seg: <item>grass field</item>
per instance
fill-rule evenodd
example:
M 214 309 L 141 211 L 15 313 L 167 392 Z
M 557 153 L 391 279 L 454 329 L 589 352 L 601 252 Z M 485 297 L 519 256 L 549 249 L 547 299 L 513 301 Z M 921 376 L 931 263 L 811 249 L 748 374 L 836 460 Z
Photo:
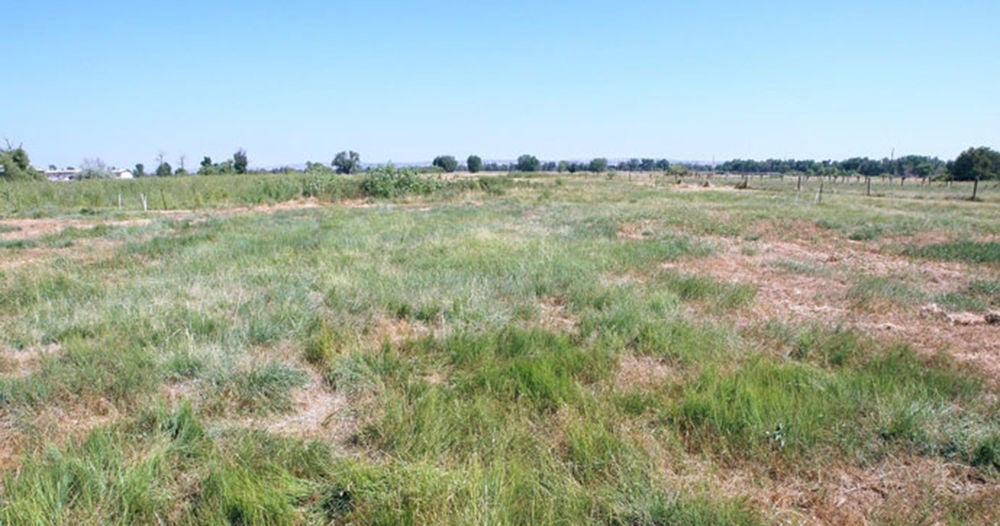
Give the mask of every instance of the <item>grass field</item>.
M 1000 521 L 1000 391 L 1000 190 L 981 186 L 981 202 L 968 202 L 966 186 L 876 183 L 867 198 L 863 182 L 826 183 L 820 203 L 816 179 L 797 192 L 795 178 L 751 179 L 749 190 L 735 190 L 738 178 L 699 179 L 550 174 L 537 176 L 433 179 L 432 183 L 325 176 L 256 176 L 110 182 L 0 184 L 0 524 L 831 524 L 994 524 Z

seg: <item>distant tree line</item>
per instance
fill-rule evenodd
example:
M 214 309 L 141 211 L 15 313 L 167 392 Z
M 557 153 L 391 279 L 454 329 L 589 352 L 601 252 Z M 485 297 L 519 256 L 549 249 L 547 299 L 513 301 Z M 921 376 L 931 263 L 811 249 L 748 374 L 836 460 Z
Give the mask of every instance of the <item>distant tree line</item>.
M 585 172 L 600 173 L 612 170 L 635 172 L 665 172 L 680 174 L 690 171 L 717 171 L 741 174 L 783 174 L 794 173 L 819 176 L 910 177 L 974 182 L 973 199 L 980 181 L 1000 180 L 1000 153 L 986 146 L 966 149 L 954 160 L 945 162 L 936 157 L 911 155 L 895 158 L 872 159 L 865 157 L 855 157 L 843 160 L 773 159 L 761 160 L 733 159 L 714 166 L 695 163 L 670 163 L 667 159 L 634 158 L 612 165 L 607 158 L 600 157 L 585 161 L 540 161 L 535 155 L 523 154 L 513 163 L 484 162 L 479 155 L 469 155 L 463 166 L 454 155 L 440 155 L 434 158 L 428 170 L 449 173 L 464 169 L 470 172 L 553 172 L 568 173 Z M 42 179 L 45 175 L 32 167 L 24 147 L 5 140 L 5 146 L 0 147 L 0 181 Z M 321 163 L 307 162 L 305 171 L 311 173 L 353 174 L 366 170 L 357 151 L 345 150 L 336 154 L 329 167 Z M 207 156 L 202 158 L 197 175 L 243 174 L 248 172 L 248 153 L 241 147 L 227 160 L 217 163 Z M 189 174 L 185 168 L 185 156 L 180 156 L 178 169 L 174 169 L 161 152 L 157 157 L 155 170 L 150 175 L 142 163 L 135 164 L 135 177 L 182 175 Z M 110 176 L 111 170 L 99 159 L 84 161 L 80 178 L 97 178 Z M 288 167 L 272 170 L 274 174 L 300 171 Z
M 744 174 L 779 174 L 796 173 L 822 175 L 858 175 L 871 177 L 882 176 L 915 177 L 924 178 L 941 176 L 947 172 L 947 163 L 935 157 L 909 155 L 895 159 L 872 159 L 865 157 L 855 157 L 840 161 L 825 160 L 821 161 L 811 160 L 777 159 L 760 160 L 736 159 L 724 162 L 715 168 L 719 171 Z

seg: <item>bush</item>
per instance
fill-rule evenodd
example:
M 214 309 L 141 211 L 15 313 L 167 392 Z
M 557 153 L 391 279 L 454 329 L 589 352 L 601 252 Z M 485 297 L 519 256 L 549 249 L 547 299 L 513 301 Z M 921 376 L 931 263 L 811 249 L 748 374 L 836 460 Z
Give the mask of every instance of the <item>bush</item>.
M 413 170 L 398 169 L 390 165 L 372 172 L 367 175 L 362 183 L 362 191 L 370 197 L 381 198 L 392 198 L 403 195 L 410 194 L 428 195 L 440 187 L 440 182 L 421 177 Z

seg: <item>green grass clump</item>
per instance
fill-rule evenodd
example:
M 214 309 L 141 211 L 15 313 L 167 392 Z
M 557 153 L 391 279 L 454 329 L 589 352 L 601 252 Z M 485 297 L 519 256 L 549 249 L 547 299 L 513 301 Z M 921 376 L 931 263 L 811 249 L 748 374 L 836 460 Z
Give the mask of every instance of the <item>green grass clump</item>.
M 968 285 L 964 291 L 957 293 L 967 299 L 975 307 L 967 310 L 978 310 L 980 311 L 989 309 L 1000 308 L 1000 280 L 974 279 Z
M 850 454 L 870 458 L 892 451 L 913 451 L 959 459 L 976 464 L 977 452 L 984 446 L 990 456 L 989 442 L 977 441 L 976 432 L 992 429 L 976 412 L 958 409 L 981 392 L 978 382 L 946 363 L 926 363 L 905 347 L 897 347 L 862 360 L 853 348 L 857 343 L 853 336 L 835 333 L 815 349 L 824 363 L 839 362 L 840 368 L 826 369 L 802 362 L 785 362 L 770 358 L 754 357 L 732 373 L 709 369 L 683 389 L 678 403 L 668 417 L 681 428 L 690 447 L 711 451 L 728 458 L 748 459 L 756 456 L 800 462 L 804 455 Z
M 682 301 L 699 301 L 704 303 L 712 309 L 721 312 L 746 306 L 751 303 L 756 295 L 756 289 L 749 285 L 738 283 L 724 283 L 708 277 L 693 275 L 685 275 L 674 273 L 665 273 L 657 280 L 679 296 Z
M 342 344 L 341 339 L 324 319 L 317 319 L 309 329 L 309 333 L 303 347 L 303 358 L 309 363 L 315 366 L 324 367 L 328 365 L 341 348 Z
M 871 241 L 880 237 L 884 231 L 883 227 L 879 225 L 866 224 L 851 230 L 848 236 L 849 240 L 860 241 Z
M 952 242 L 909 247 L 903 252 L 907 255 L 932 259 L 955 260 L 976 263 L 995 264 L 1000 262 L 1000 243 L 991 241 L 983 242 L 964 240 Z
M 61 449 L 51 447 L 27 461 L 17 473 L 8 473 L 4 480 L 5 494 L 0 507 L 0 522 L 7 524 L 151 524 L 166 522 L 182 524 L 287 524 L 324 521 L 335 517 L 321 506 L 336 470 L 328 450 L 320 445 L 276 438 L 262 433 L 238 432 L 217 436 L 209 435 L 188 404 L 171 411 L 157 409 L 124 423 L 94 430 L 79 445 Z
M 975 295 L 964 292 L 949 292 L 938 295 L 933 300 L 947 310 L 953 312 L 958 311 L 979 312 L 983 312 L 989 309 L 991 305 L 989 301 Z
M 33 407 L 56 400 L 63 401 L 70 399 L 90 404 L 102 399 L 124 407 L 149 394 L 160 379 L 152 353 L 130 342 L 111 335 L 96 339 L 70 334 L 61 340 L 60 352 L 44 356 L 40 361 L 38 370 L 23 378 L 0 379 L 0 405 L 5 403 Z M 83 334 L 104 331 L 99 329 L 83 329 Z
M 30 239 L 14 239 L 12 240 L 0 240 L 0 249 L 9 249 L 14 250 L 37 247 L 38 245 L 37 241 Z
M 854 284 L 848 290 L 846 295 L 848 300 L 856 307 L 865 308 L 875 308 L 879 302 L 887 302 L 905 306 L 910 305 L 923 300 L 924 294 L 919 290 L 908 285 L 898 278 L 866 275 L 856 277 Z

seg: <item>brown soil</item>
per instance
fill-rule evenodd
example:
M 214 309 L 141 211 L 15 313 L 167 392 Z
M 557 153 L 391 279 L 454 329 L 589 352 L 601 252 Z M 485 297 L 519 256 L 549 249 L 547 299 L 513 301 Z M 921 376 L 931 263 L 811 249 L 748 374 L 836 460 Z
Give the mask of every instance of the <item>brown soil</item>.
M 14 350 L 0 345 L 0 378 L 7 377 L 11 377 L 24 378 L 37 371 L 39 364 L 44 356 L 56 353 L 61 349 L 58 345 L 50 345 L 42 347 L 22 350 Z
M 627 355 L 620 359 L 618 372 L 615 381 L 615 385 L 622 388 L 656 389 L 673 376 L 674 372 L 672 368 L 655 357 Z
M 48 405 L 30 413 L 23 412 L 17 413 L 10 410 L 0 410 L 0 470 L 18 466 L 22 457 L 39 451 L 47 444 L 37 438 L 46 436 L 45 440 L 58 446 L 82 439 L 90 431 L 99 426 L 112 423 L 120 417 L 118 409 L 107 400 L 98 399 L 93 401 L 73 403 L 65 406 L 57 405 Z
M 791 235 L 784 229 L 773 229 L 762 234 L 760 240 L 748 242 L 726 238 L 711 239 L 718 251 L 709 257 L 695 258 L 664 264 L 663 268 L 689 273 L 707 275 L 720 281 L 750 284 L 756 288 L 757 294 L 752 305 L 730 316 L 728 321 L 741 330 L 771 320 L 795 323 L 816 323 L 858 328 L 878 338 L 907 342 L 917 349 L 929 353 L 945 351 L 981 370 L 993 381 L 1000 381 L 1000 325 L 988 324 L 984 315 L 976 315 L 971 322 L 962 314 L 927 315 L 927 305 L 861 304 L 848 298 L 848 292 L 859 276 L 896 277 L 930 295 L 956 290 L 967 284 L 971 277 L 981 277 L 982 269 L 974 269 L 962 263 L 919 260 L 893 254 L 889 249 L 891 242 L 857 242 L 839 238 L 835 232 L 804 224 Z M 791 263 L 812 270 L 800 271 L 787 267 Z M 940 234 L 928 234 L 928 239 L 939 239 Z
M 152 220 L 148 218 L 141 218 L 125 220 L 77 219 L 43 218 L 39 219 L 3 219 L 0 223 L 5 226 L 14 227 L 18 229 L 0 233 L 0 240 L 8 240 L 35 239 L 48 235 L 54 235 L 69 227 L 81 229 L 88 229 L 104 225 L 112 227 L 141 226 L 149 224 Z
M 970 466 L 914 456 L 900 458 L 890 457 L 871 467 L 843 466 L 816 468 L 800 474 L 771 476 L 735 468 L 714 471 L 700 466 L 696 460 L 690 473 L 682 473 L 679 479 L 697 483 L 712 480 L 720 492 L 730 496 L 746 498 L 755 508 L 769 512 L 777 523 L 792 524 L 849 524 L 898 523 L 943 524 L 946 518 L 941 514 L 945 509 L 954 507 L 934 505 L 951 501 L 964 501 L 979 509 L 976 515 L 990 524 L 1000 518 L 1000 511 L 989 504 L 1000 498 L 1000 485 L 986 481 Z
M 543 328 L 557 332 L 576 333 L 579 321 L 578 317 L 571 313 L 564 303 L 562 299 L 558 297 L 551 296 L 542 299 L 539 303 L 540 317 L 540 323 Z
M 0 225 L 15 228 L 9 231 L 0 232 L 0 240 L 6 241 L 27 240 L 36 240 L 48 235 L 57 235 L 66 228 L 91 229 L 102 225 L 114 227 L 141 226 L 149 225 L 153 220 L 151 216 L 182 220 L 203 221 L 210 217 L 250 214 L 273 213 L 282 211 L 319 208 L 321 204 L 314 199 L 283 202 L 272 205 L 260 205 L 219 209 L 150 211 L 137 218 L 121 220 L 62 218 L 14 219 L 0 219 Z M 39 247 L 0 251 L 0 269 L 9 269 L 27 265 L 39 265 L 59 257 L 66 257 L 78 262 L 91 262 L 105 259 L 111 255 L 112 249 L 122 243 L 100 238 L 77 240 L 72 246 L 61 248 Z M 354 207 L 374 206 L 365 201 L 358 200 L 345 202 L 339 206 Z
M 273 433 L 306 438 L 321 439 L 334 443 L 340 443 L 353 432 L 356 427 L 353 413 L 344 395 L 333 392 L 319 375 L 313 372 L 307 385 L 295 390 L 292 395 L 294 409 L 283 415 L 254 420 L 244 423 L 249 427 L 266 430 Z

